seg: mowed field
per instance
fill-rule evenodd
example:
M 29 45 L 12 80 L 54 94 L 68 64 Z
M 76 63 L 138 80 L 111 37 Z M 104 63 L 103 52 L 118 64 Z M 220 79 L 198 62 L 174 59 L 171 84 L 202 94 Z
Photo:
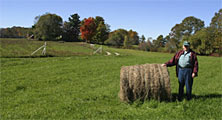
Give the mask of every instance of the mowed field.
M 149 63 L 163 63 L 169 60 L 174 54 L 147 52 L 124 49 L 117 49 L 103 46 L 104 51 L 108 51 L 113 54 L 109 56 L 103 54 L 92 55 L 94 50 L 85 43 L 75 43 L 47 42 L 47 57 L 41 56 L 41 51 L 34 56 L 29 55 L 44 43 L 39 41 L 30 41 L 23 39 L 0 39 L 1 65 L 0 78 L 0 119 L 155 119 L 159 120 L 164 119 L 202 119 L 206 120 L 211 119 L 222 119 L 222 57 L 216 57 L 198 56 L 199 66 L 199 76 L 194 79 L 193 90 L 193 99 L 190 101 L 183 100 L 181 103 L 174 99 L 178 92 L 178 81 L 175 74 L 175 67 L 168 68 L 170 74 L 172 94 L 173 94 L 173 101 L 169 102 L 160 102 L 153 100 L 143 102 L 137 101 L 130 104 L 121 102 L 118 97 L 120 77 L 120 70 L 121 66 L 125 66 Z M 114 55 L 115 51 L 121 54 L 118 56 Z

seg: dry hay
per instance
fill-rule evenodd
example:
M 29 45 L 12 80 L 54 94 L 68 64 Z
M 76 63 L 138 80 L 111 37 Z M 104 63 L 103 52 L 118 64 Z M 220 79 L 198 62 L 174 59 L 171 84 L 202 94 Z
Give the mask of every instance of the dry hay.
M 144 101 L 144 100 L 155 99 L 160 101 L 165 100 L 169 101 L 172 98 L 171 95 L 170 80 L 168 72 L 167 67 L 162 67 L 161 64 L 145 64 L 143 65 L 128 66 L 124 66 L 121 68 L 120 79 L 120 89 L 119 96 L 122 101 L 124 101 L 128 102 L 138 100 L 138 99 Z

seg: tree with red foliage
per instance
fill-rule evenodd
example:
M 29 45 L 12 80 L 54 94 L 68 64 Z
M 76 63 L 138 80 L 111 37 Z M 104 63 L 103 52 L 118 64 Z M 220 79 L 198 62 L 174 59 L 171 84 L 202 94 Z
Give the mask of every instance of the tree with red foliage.
M 83 39 L 87 41 L 85 42 L 92 43 L 92 38 L 94 35 L 96 31 L 96 26 L 95 19 L 91 17 L 87 18 L 89 19 L 84 19 L 82 22 L 82 24 L 80 28 L 81 36 L 82 40 Z

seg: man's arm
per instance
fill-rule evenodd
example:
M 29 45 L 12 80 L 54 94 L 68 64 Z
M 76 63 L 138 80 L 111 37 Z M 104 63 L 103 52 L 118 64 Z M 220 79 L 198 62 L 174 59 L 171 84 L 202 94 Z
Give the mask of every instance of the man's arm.
M 195 52 L 193 56 L 194 56 L 194 62 L 193 73 L 195 76 L 193 77 L 198 76 L 198 62 L 197 57 Z
M 176 57 L 178 53 L 176 53 L 173 58 L 172 58 L 167 62 L 164 64 L 161 65 L 164 66 L 170 67 L 176 65 Z

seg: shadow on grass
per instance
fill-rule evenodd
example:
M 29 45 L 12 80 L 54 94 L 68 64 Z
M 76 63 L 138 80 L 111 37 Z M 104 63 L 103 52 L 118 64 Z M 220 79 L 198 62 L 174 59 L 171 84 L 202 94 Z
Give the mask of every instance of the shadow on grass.
M 47 55 L 33 56 L 1 56 L 0 58 L 44 58 L 51 57 L 55 57 L 57 56 L 47 54 Z
M 203 100 L 215 98 L 222 98 L 222 94 L 213 94 L 199 95 L 192 94 L 192 99 L 196 100 L 199 99 L 203 99 Z M 178 97 L 178 93 L 172 93 L 172 102 L 175 102 L 176 101 Z M 186 97 L 185 93 L 183 98 L 185 99 Z
M 201 95 L 197 95 L 193 94 L 192 96 L 192 100 L 197 100 L 199 99 L 204 100 L 216 98 L 222 98 L 222 94 L 211 94 Z M 156 101 L 158 100 L 151 99 L 147 100 L 141 100 L 131 101 L 127 103 L 133 106 L 138 107 L 142 106 L 145 101 L 149 101 L 152 100 Z M 160 102 L 164 102 L 168 103 L 177 102 L 178 100 L 178 93 L 172 93 L 172 97 L 171 101 L 166 100 L 158 101 Z M 153 108 L 157 108 L 158 104 L 157 103 L 153 103 L 152 109 Z M 186 99 L 186 95 L 184 95 L 184 99 Z

